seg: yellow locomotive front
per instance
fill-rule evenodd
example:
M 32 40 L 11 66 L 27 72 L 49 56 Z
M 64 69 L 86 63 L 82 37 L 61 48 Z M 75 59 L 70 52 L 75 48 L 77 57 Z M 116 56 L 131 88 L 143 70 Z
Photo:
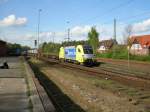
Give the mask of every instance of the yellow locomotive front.
M 86 64 L 87 65 L 95 63 L 95 58 L 94 60 L 95 56 L 93 53 L 93 50 L 91 46 L 87 45 L 77 45 L 76 50 L 76 61 L 80 63 L 81 64 Z

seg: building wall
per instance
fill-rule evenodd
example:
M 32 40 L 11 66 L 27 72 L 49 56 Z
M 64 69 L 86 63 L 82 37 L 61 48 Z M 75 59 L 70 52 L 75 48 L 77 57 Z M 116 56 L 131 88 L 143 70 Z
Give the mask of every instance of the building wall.
M 99 50 L 106 50 L 105 45 L 104 47 L 103 45 L 99 47 Z
M 134 55 L 149 55 L 150 53 L 150 49 L 148 48 L 141 48 L 143 47 L 139 44 L 133 44 L 130 49 L 130 53 Z
M 7 47 L 6 43 L 2 42 L 0 42 L 0 58 L 2 56 L 6 56 L 7 54 Z
M 137 49 L 133 50 L 134 49 L 130 49 L 130 53 L 134 55 L 149 55 L 150 53 L 150 49 L 146 48 L 138 50 Z
M 97 50 L 98 53 L 106 53 L 108 51 L 105 46 L 101 45 L 103 46 L 100 46 Z
M 132 44 L 131 49 L 132 50 L 142 50 L 142 46 L 139 44 Z

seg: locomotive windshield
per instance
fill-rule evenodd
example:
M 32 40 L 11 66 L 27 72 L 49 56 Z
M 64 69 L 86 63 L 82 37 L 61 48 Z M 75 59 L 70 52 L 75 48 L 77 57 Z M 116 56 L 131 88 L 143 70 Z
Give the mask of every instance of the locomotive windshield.
M 83 49 L 85 54 L 93 54 L 93 50 L 91 46 L 84 46 Z

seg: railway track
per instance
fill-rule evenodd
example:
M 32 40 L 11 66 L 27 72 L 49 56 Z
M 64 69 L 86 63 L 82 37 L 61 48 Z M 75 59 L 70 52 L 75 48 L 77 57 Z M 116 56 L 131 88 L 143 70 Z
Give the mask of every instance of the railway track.
M 138 72 L 128 69 L 129 68 L 118 67 L 112 66 L 114 67 L 110 66 L 101 66 L 97 68 L 95 68 L 96 70 L 101 69 L 105 71 L 107 71 L 119 74 L 129 76 L 135 77 L 143 79 L 150 80 L 150 73 L 148 72 L 143 73 L 145 72 Z
M 123 60 L 113 59 L 107 59 L 101 58 L 96 60 L 100 61 L 98 62 L 104 63 L 108 65 L 109 63 L 109 65 L 113 65 L 114 67 L 114 65 L 118 68 L 124 68 L 130 70 L 132 70 L 132 73 L 134 71 L 146 74 L 150 76 L 150 72 L 149 67 L 150 69 L 150 63 L 146 62 L 131 61 L 128 62 L 127 60 Z
M 123 63 L 128 64 L 128 61 L 126 60 L 117 59 L 103 58 L 97 58 L 98 61 L 108 62 L 117 63 Z M 133 64 L 145 66 L 150 66 L 150 63 L 146 62 L 139 61 L 131 60 L 130 59 L 130 63 Z
M 100 68 L 101 69 L 96 69 L 88 67 L 77 65 L 69 63 L 59 63 L 59 61 L 54 59 L 46 58 L 40 58 L 44 61 L 49 62 L 53 62 L 59 64 L 59 65 L 68 69 L 74 70 L 75 69 L 77 71 L 85 72 L 87 74 L 91 76 L 97 76 L 95 77 L 105 78 L 107 80 L 113 80 L 125 85 L 130 86 L 136 87 L 141 89 L 150 90 L 150 80 L 147 78 L 133 76 L 132 74 L 127 74 L 116 71 L 108 70 Z
M 56 110 L 55 112 L 75 112 L 73 111 L 78 112 L 84 112 L 84 110 L 74 103 L 67 95 L 63 93 L 53 81 L 49 80 L 49 78 L 41 72 L 38 68 L 38 67 L 31 63 L 30 64 L 30 65 L 34 71 L 35 72 L 35 76 L 39 81 L 42 86 L 43 86 L 49 97 L 52 101 L 55 106 Z M 47 103 L 45 103 L 46 101 L 44 101 L 44 102 L 47 108 L 50 108 L 48 104 L 47 106 Z M 48 112 L 52 112 L 50 111 L 45 111 Z M 45 98 L 44 100 L 46 100 Z

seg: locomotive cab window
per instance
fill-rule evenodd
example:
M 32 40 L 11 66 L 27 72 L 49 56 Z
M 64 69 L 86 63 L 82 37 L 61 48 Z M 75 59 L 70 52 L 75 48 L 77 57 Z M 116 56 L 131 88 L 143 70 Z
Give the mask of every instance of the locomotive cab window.
M 81 51 L 79 48 L 78 50 L 79 54 Z
M 93 50 L 91 46 L 85 45 L 83 48 L 85 54 L 93 54 Z
M 88 48 L 84 48 L 84 53 L 87 54 L 93 54 L 93 50 L 91 48 L 87 49 Z

